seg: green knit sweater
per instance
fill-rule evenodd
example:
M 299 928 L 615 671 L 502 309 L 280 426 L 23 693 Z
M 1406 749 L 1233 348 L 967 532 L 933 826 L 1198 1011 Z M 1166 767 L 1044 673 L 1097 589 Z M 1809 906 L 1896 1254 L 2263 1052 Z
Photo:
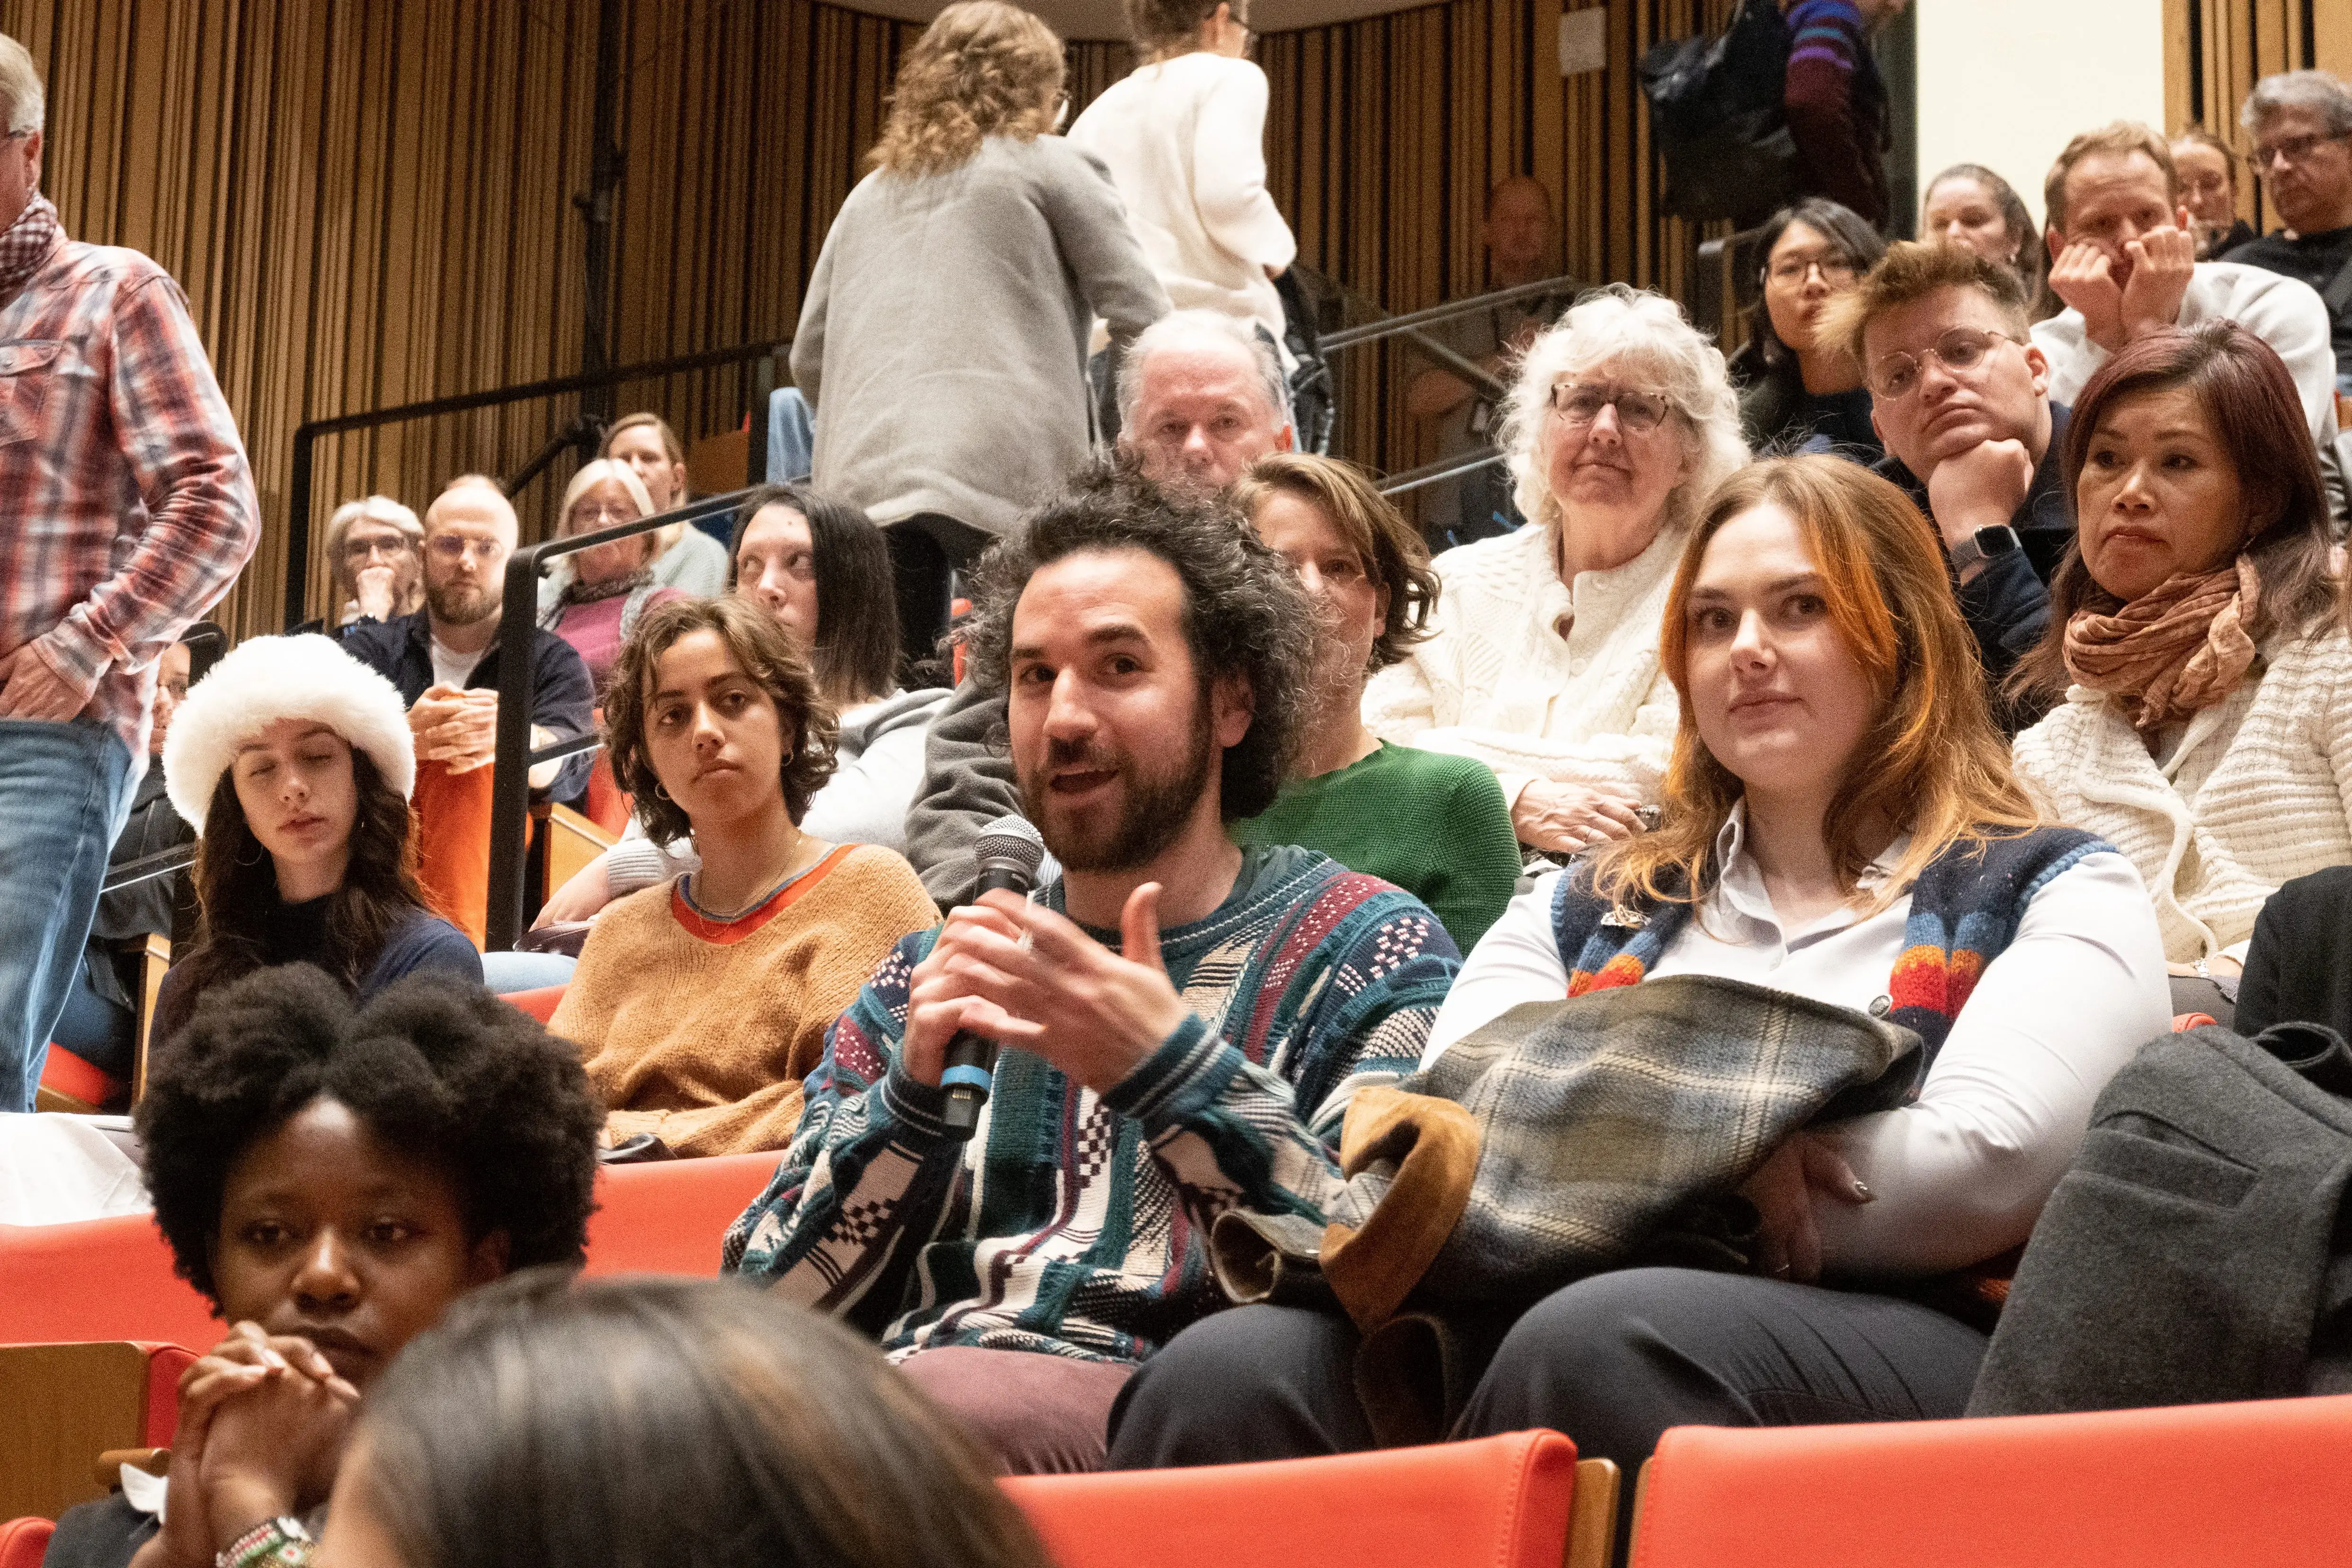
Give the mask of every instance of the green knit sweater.
M 1382 742 L 1377 751 L 1343 769 L 1290 782 L 1265 814 L 1232 825 L 1233 838 L 1242 846 L 1295 845 L 1318 851 L 1358 873 L 1379 878 L 1412 894 L 1437 915 L 1461 951 L 1466 954 L 1502 913 L 1514 893 L 1522 863 L 1507 805 L 1492 771 L 1475 760 Z

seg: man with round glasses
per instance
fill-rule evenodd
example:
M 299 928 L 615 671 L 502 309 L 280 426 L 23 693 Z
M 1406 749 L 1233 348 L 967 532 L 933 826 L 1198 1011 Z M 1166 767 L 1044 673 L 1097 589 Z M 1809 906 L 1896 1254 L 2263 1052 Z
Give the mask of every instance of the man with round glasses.
M 2026 295 L 2015 274 L 1959 247 L 1903 241 L 1824 314 L 1824 339 L 1843 342 L 1864 369 L 1872 399 L 1872 422 L 1888 453 L 1874 469 L 1907 490 L 1942 535 L 1963 614 L 1976 636 L 1988 674 L 1995 682 L 2042 636 L 2049 616 L 2047 583 L 2073 535 L 2060 460 L 2067 410 L 2051 400 L 2049 362 L 2028 332 Z M 2012 725 L 2032 716 L 2003 713 Z

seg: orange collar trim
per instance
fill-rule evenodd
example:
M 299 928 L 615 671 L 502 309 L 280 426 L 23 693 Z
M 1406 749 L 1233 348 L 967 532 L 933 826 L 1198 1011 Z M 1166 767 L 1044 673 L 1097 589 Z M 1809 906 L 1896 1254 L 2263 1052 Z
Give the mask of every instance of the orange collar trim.
M 745 940 L 784 911 L 835 868 L 856 846 L 841 845 L 758 907 L 730 921 L 712 921 L 693 909 L 685 897 L 683 876 L 673 885 L 671 904 L 674 916 L 688 933 L 702 941 L 719 945 L 731 945 Z

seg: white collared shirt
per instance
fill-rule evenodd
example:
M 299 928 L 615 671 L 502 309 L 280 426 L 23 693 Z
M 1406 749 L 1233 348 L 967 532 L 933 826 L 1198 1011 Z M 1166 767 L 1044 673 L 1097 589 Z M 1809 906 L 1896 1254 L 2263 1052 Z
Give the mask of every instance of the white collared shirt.
M 1861 1206 L 1817 1194 L 1814 1212 L 1830 1266 L 1846 1273 L 1928 1275 L 1983 1260 L 2021 1242 L 2083 1140 L 2095 1097 L 2140 1047 L 2169 1027 L 2169 989 L 2162 945 L 2145 884 L 2121 854 L 2092 853 L 2049 882 L 2030 902 L 2012 943 L 1984 970 L 1912 1106 L 1843 1121 L 1823 1135 L 1876 1195 Z M 1691 973 L 1752 982 L 1863 1012 L 1885 995 L 1911 908 L 1907 890 L 1874 915 L 1843 909 L 1793 931 L 1780 922 L 1744 837 L 1744 808 L 1737 806 L 1717 844 L 1724 875 L 1650 972 L 1653 977 Z M 1559 871 L 1517 898 L 1469 956 L 1433 1028 L 1422 1064 L 1516 1005 L 1565 997 L 1568 973 L 1551 926 Z M 1908 840 L 1897 839 L 1864 876 L 1883 877 L 1899 862 Z

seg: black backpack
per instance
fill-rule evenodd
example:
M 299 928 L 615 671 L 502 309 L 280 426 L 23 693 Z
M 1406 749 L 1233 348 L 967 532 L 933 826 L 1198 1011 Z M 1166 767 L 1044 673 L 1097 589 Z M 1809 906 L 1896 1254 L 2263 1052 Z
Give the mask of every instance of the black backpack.
M 1664 159 L 1665 181 L 1659 206 L 1669 216 L 1697 221 L 1728 218 L 1748 227 L 1791 200 L 1797 189 L 1797 151 L 1785 120 L 1783 99 L 1792 35 L 1776 0 L 1744 0 L 1723 36 L 1662 42 L 1645 53 L 1639 68 L 1643 92 L 1650 103 L 1653 135 Z

